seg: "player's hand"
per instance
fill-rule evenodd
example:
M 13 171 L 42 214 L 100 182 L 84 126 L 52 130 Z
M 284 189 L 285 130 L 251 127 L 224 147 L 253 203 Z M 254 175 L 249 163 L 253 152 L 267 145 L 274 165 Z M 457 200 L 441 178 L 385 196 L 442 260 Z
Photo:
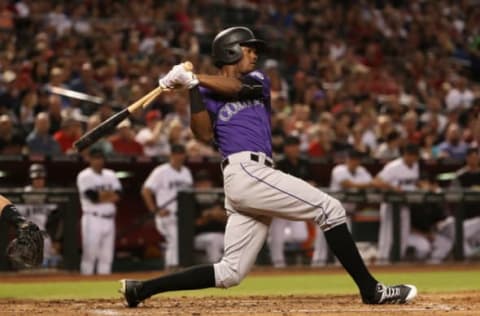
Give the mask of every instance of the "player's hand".
M 193 72 L 186 70 L 184 64 L 183 63 L 176 65 L 163 77 L 159 79 L 159 86 L 165 89 L 185 88 L 190 89 L 199 84 L 199 82 L 197 78 Z
M 170 215 L 170 211 L 167 209 L 163 208 L 163 209 L 158 208 L 153 211 L 154 214 L 160 217 L 165 217 L 169 215 Z

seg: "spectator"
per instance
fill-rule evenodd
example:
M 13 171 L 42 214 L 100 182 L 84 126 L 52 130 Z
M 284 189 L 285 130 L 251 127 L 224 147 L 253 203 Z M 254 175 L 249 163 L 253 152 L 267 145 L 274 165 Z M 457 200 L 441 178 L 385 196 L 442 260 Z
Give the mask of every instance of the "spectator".
M 400 151 L 399 149 L 401 140 L 400 135 L 397 131 L 391 131 L 387 136 L 386 141 L 380 144 L 375 154 L 375 158 L 387 161 L 395 159 L 400 156 Z
M 449 90 L 445 98 L 445 102 L 448 110 L 450 111 L 455 110 L 466 110 L 470 108 L 474 99 L 474 95 L 472 91 L 468 88 L 466 79 L 462 77 L 459 77 L 452 80 L 453 87 Z
M 4 114 L 0 116 L 0 154 L 7 155 L 20 155 L 24 153 L 25 149 L 25 139 L 23 135 L 19 131 L 14 128 L 12 120 L 8 115 Z
M 67 118 L 63 120 L 61 130 L 55 133 L 53 137 L 57 141 L 61 148 L 61 151 L 65 154 L 71 154 L 75 153 L 73 146 L 74 142 L 78 140 L 81 136 L 83 134 L 82 127 L 80 122 L 72 118 Z
M 92 145 L 92 149 L 94 147 L 101 150 L 105 155 L 106 156 L 112 155 L 114 152 L 112 144 L 105 138 L 102 138 L 98 140 Z M 88 118 L 86 132 L 90 131 L 96 127 L 101 123 L 100 116 L 97 114 L 93 114 L 95 115 L 92 115 Z
M 131 156 L 139 156 L 143 155 L 143 149 L 142 145 L 138 143 L 135 139 L 135 134 L 131 126 L 130 120 L 126 119 L 117 126 L 116 134 L 111 137 L 110 141 L 116 154 Z
M 33 131 L 28 135 L 27 140 L 27 146 L 30 153 L 37 154 L 41 154 L 49 156 L 53 156 L 58 155 L 62 153 L 59 143 L 48 133 L 50 128 L 50 122 L 48 114 L 44 112 L 41 112 L 36 115 L 35 122 L 35 126 Z
M 458 124 L 451 124 L 447 129 L 446 133 L 446 137 L 445 141 L 439 144 L 438 147 L 439 153 L 439 157 L 444 158 L 449 158 L 461 161 L 465 159 L 466 154 L 468 147 L 466 143 L 461 140 L 461 130 Z
M 161 112 L 157 110 L 152 110 L 146 113 L 145 120 L 147 126 L 141 129 L 136 135 L 135 140 L 142 145 L 145 155 L 150 157 L 165 156 L 169 155 L 170 150 L 168 141 L 165 132 L 164 122 L 162 122 L 161 117 Z

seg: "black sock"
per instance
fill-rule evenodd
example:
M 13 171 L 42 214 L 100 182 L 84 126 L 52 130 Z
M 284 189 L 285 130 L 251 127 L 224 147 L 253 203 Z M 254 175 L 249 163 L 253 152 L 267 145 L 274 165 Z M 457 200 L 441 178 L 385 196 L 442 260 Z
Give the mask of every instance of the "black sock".
M 370 273 L 364 263 L 361 257 L 349 231 L 346 224 L 341 224 L 325 232 L 323 232 L 330 248 L 335 255 L 354 280 L 360 290 L 363 297 L 371 297 L 374 293 L 375 287 L 378 282 Z
M 215 278 L 213 265 L 202 265 L 194 266 L 185 270 L 142 282 L 142 286 L 139 292 L 140 299 L 148 298 L 158 293 L 169 291 L 184 290 L 200 289 L 212 287 L 215 287 Z

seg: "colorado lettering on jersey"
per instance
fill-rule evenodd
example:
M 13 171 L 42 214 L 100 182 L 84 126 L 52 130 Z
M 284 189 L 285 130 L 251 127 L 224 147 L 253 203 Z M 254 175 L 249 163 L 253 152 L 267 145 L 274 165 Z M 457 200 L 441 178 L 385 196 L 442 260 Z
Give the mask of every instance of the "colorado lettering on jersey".
M 87 190 L 102 191 L 113 191 L 113 186 L 110 184 L 106 184 L 102 185 L 96 185 L 87 189 Z
M 218 118 L 223 121 L 227 122 L 236 114 L 246 108 L 250 107 L 259 106 L 264 107 L 263 101 L 262 103 L 261 100 L 248 100 L 246 101 L 230 102 L 225 104 L 218 112 Z
M 190 183 L 183 181 L 177 180 L 175 181 L 170 181 L 169 184 L 169 189 L 177 189 L 186 188 L 190 187 Z

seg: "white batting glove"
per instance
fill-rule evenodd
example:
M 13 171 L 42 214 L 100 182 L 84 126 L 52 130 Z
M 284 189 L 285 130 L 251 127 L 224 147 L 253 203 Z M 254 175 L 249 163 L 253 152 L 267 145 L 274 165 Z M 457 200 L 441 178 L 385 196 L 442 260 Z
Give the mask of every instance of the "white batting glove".
M 199 82 L 195 75 L 190 71 L 185 70 L 184 64 L 178 64 L 171 69 L 166 75 L 159 80 L 159 86 L 163 88 L 173 89 L 174 88 L 185 88 L 190 89 L 199 84 Z

